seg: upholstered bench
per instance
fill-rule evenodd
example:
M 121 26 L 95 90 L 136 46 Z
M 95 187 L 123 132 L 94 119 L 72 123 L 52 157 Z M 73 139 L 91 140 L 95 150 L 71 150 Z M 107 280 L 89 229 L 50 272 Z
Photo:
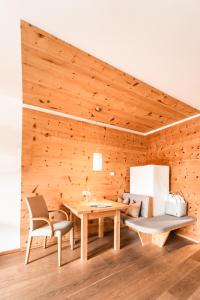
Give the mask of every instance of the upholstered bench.
M 125 218 L 124 223 L 127 226 L 131 229 L 137 231 L 142 244 L 142 245 L 146 245 L 147 244 L 152 243 L 160 247 L 163 247 L 171 231 L 174 230 L 193 224 L 196 222 L 196 218 L 190 216 L 178 217 L 173 216 L 169 215 L 164 215 L 160 216 L 157 216 L 149 218 Z

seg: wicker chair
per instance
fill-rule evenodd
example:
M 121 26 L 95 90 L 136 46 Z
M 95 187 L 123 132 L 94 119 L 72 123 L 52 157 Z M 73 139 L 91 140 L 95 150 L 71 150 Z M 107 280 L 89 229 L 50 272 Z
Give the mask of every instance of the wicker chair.
M 70 231 L 70 237 L 71 249 L 73 249 L 74 243 L 74 233 L 73 222 L 68 220 L 68 214 L 64 210 L 60 210 L 48 211 L 48 210 L 44 197 L 40 195 L 39 196 L 29 197 L 26 198 L 26 201 L 28 208 L 30 220 L 30 225 L 28 239 L 26 254 L 25 260 L 25 264 L 28 264 L 31 246 L 32 241 L 33 237 L 40 236 L 44 237 L 44 248 L 46 248 L 47 237 L 51 237 L 55 236 L 58 240 L 58 266 L 61 266 L 62 254 L 62 236 Z M 51 221 L 48 214 L 52 212 L 60 212 L 65 216 L 65 220 Z

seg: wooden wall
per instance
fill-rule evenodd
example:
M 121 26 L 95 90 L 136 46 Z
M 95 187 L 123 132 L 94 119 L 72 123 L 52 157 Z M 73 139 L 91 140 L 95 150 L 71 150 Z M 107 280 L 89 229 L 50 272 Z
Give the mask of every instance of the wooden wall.
M 129 191 L 129 166 L 144 164 L 146 157 L 146 145 L 144 139 L 140 136 L 102 127 L 96 126 L 27 109 L 23 110 L 23 144 L 22 167 L 22 202 L 21 225 L 21 245 L 24 246 L 27 237 L 28 221 L 28 214 L 24 199 L 27 195 L 43 194 L 50 209 L 57 209 L 61 204 L 63 199 L 82 199 L 81 192 L 88 187 L 92 193 L 92 195 L 98 199 L 103 198 L 115 199 L 125 191 Z M 92 153 L 99 150 L 103 155 L 103 171 L 99 172 L 92 171 Z M 110 171 L 116 171 L 116 176 L 110 176 Z M 39 245 L 41 240 L 37 240 L 35 245 Z M 76 235 L 78 238 L 78 230 Z
M 179 231 L 183 234 L 200 241 L 200 125 L 200 118 L 195 119 L 159 132 L 147 137 L 138 136 L 110 129 L 50 115 L 40 112 L 24 109 L 23 116 L 23 145 L 22 168 L 22 195 L 21 244 L 24 248 L 27 235 L 28 223 L 28 216 L 24 199 L 26 195 L 44 194 L 50 209 L 58 208 L 61 204 L 63 199 L 68 198 L 73 199 L 80 198 L 82 190 L 89 188 L 95 198 L 109 198 L 114 200 L 125 191 L 129 191 L 129 166 L 140 165 L 148 163 L 155 164 L 169 164 L 171 169 L 170 179 L 171 191 L 176 192 L 182 192 L 189 204 L 189 214 L 197 217 L 198 223 Z M 100 151 L 103 155 L 103 172 L 92 172 L 92 154 L 96 151 Z M 96 230 L 96 225 L 90 224 L 91 233 Z M 76 238 L 79 238 L 79 223 L 76 232 Z M 116 171 L 115 177 L 110 176 L 110 171 Z M 41 240 L 37 239 L 34 246 L 40 245 Z
M 198 220 L 197 224 L 186 228 L 179 232 L 183 234 L 198 240 L 200 241 L 200 117 L 181 124 L 148 136 L 147 140 L 148 146 L 147 159 L 147 163 L 164 164 L 170 165 L 171 169 L 170 183 L 172 192 L 178 192 L 181 190 L 189 204 L 189 215 L 196 216 Z
M 199 119 L 159 132 L 147 138 L 50 115 L 24 108 L 23 119 L 22 187 L 21 240 L 22 247 L 24 247 L 27 235 L 28 223 L 28 216 L 24 201 L 25 196 L 39 194 L 44 194 L 50 209 L 58 208 L 64 198 L 76 199 L 81 197 L 81 191 L 88 187 L 96 198 L 104 197 L 114 199 L 125 191 L 129 191 L 129 167 L 149 163 L 165 163 L 171 165 L 171 188 L 174 192 L 181 190 L 189 202 L 189 213 L 200 218 L 200 209 L 199 205 L 200 197 L 199 187 L 200 153 L 200 123 Z M 23 99 L 26 103 L 113 124 L 120 126 L 143 131 L 149 130 L 196 113 L 196 110 L 128 75 L 74 47 L 25 22 L 22 22 L 22 53 L 23 75 Z M 92 172 L 92 155 L 94 151 L 99 151 L 103 154 L 104 166 L 102 172 Z M 200 233 L 198 224 L 185 230 L 186 234 L 199 237 Z M 113 177 L 109 175 L 110 171 L 115 171 L 117 175 Z M 34 245 L 40 245 L 39 238 Z M 100 111 L 96 112 L 95 107 L 100 107 Z M 77 238 L 79 234 L 77 226 Z

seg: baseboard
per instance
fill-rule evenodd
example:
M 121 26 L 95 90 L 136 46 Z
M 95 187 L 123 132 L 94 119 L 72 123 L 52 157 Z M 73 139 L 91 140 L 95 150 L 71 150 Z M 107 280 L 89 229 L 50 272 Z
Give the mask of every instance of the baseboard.
M 21 252 L 21 249 L 19 248 L 15 249 L 14 249 L 0 252 L 0 256 L 5 255 L 12 254 L 17 252 Z
M 183 238 L 191 241 L 195 243 L 200 243 L 200 240 L 197 240 L 193 238 L 183 234 L 175 232 L 177 233 L 174 233 L 178 236 L 179 236 Z

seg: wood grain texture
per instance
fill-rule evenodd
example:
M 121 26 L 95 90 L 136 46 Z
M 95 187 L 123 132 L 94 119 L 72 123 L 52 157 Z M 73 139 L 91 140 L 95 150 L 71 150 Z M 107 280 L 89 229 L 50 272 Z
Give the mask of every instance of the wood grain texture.
M 138 230 L 138 235 L 142 244 L 142 246 L 144 246 L 150 244 L 152 241 L 152 235 L 147 233 L 139 232 Z
M 160 247 L 163 247 L 165 244 L 167 240 L 170 233 L 170 231 L 166 232 L 165 232 L 158 234 L 152 234 L 152 243 Z
M 98 59 L 71 45 L 23 21 L 21 23 L 22 35 L 23 98 L 24 102 L 30 104 L 102 122 L 143 132 L 149 131 L 185 118 L 198 113 L 199 111 L 168 95 L 129 75 Z
M 90 237 L 88 243 L 90 258 L 86 264 L 80 264 L 80 249 L 78 244 L 73 251 L 63 242 L 62 262 L 63 264 L 61 268 L 57 268 L 57 245 L 49 247 L 46 249 L 39 248 L 31 251 L 30 259 L 31 264 L 24 266 L 24 252 L 4 256 L 0 256 L 0 299 L 5 300 L 9 299 L 16 300 L 27 299 L 31 300 L 35 299 L 42 300 L 77 299 L 81 300 L 85 299 L 100 300 L 104 299 L 113 300 L 117 299 L 138 300 L 171 300 L 184 299 L 196 300 L 200 298 L 200 285 L 199 281 L 200 257 L 200 246 L 191 243 L 178 237 L 171 235 L 165 248 L 161 249 L 153 245 L 142 246 L 136 233 L 125 228 L 121 231 L 121 243 L 122 247 L 120 251 L 116 252 L 112 250 L 113 240 L 113 233 L 106 234 L 103 240 L 95 237 Z
M 197 223 L 179 230 L 179 232 L 200 241 L 200 117 L 154 134 L 147 137 L 148 148 L 147 155 L 147 162 L 153 164 L 165 164 L 169 165 L 171 170 L 170 178 L 171 192 L 182 192 L 188 202 L 188 211 L 189 215 L 197 217 Z
M 129 192 L 129 166 L 150 163 L 170 164 L 171 168 L 171 190 L 175 192 L 181 190 L 184 194 L 189 203 L 189 214 L 197 216 L 198 224 L 184 229 L 183 233 L 199 239 L 200 235 L 199 225 L 200 219 L 200 173 L 200 131 L 199 118 L 155 134 L 147 138 L 137 136 L 58 117 L 25 109 L 23 119 L 22 188 L 21 244 L 23 248 L 27 239 L 28 219 L 27 212 L 23 197 L 39 193 L 44 195 L 48 203 L 49 209 L 57 209 L 61 204 L 64 198 L 75 199 L 80 198 L 82 191 L 89 187 L 93 195 L 98 198 L 116 199 L 125 191 Z M 23 98 L 26 103 L 90 119 L 145 132 L 187 117 L 196 114 L 198 111 L 86 53 L 27 23 L 22 20 L 22 56 L 23 78 Z M 103 172 L 92 172 L 92 152 L 100 151 L 103 155 L 104 161 Z M 89 219 L 89 232 L 98 232 L 98 222 Z M 79 238 L 80 234 L 78 220 L 74 238 Z M 115 170 L 116 176 L 112 177 L 108 174 Z M 34 246 L 40 245 L 42 241 L 38 241 Z
M 82 190 L 90 189 L 92 196 L 98 199 L 106 199 L 116 200 L 125 191 L 129 191 L 129 166 L 134 165 L 140 165 L 145 163 L 147 150 L 145 140 L 140 136 L 102 127 L 87 124 L 80 122 L 46 114 L 27 109 L 23 109 L 23 142 L 22 165 L 22 200 L 21 223 L 21 246 L 24 247 L 27 238 L 28 222 L 28 214 L 24 198 L 36 194 L 43 194 L 47 203 L 49 210 L 58 209 L 65 199 L 73 200 L 82 199 Z M 92 154 L 97 151 L 101 152 L 103 156 L 103 171 L 99 172 L 92 171 Z M 89 226 L 89 232 L 98 232 L 98 222 L 91 220 Z M 79 221 L 76 219 L 75 240 L 80 237 Z M 33 246 L 41 245 L 42 241 L 35 239 Z M 110 176 L 110 171 L 115 171 L 116 176 Z
M 102 204 L 107 205 L 107 207 L 102 208 L 91 206 L 91 204 L 84 200 L 74 200 L 64 199 L 63 201 L 63 205 L 69 209 L 74 215 L 78 216 L 84 214 L 93 214 L 98 213 L 107 212 L 115 210 L 123 210 L 127 208 L 127 205 L 122 203 L 111 201 L 113 200 L 104 199 L 100 199 L 95 201 L 96 206 L 97 205 Z

